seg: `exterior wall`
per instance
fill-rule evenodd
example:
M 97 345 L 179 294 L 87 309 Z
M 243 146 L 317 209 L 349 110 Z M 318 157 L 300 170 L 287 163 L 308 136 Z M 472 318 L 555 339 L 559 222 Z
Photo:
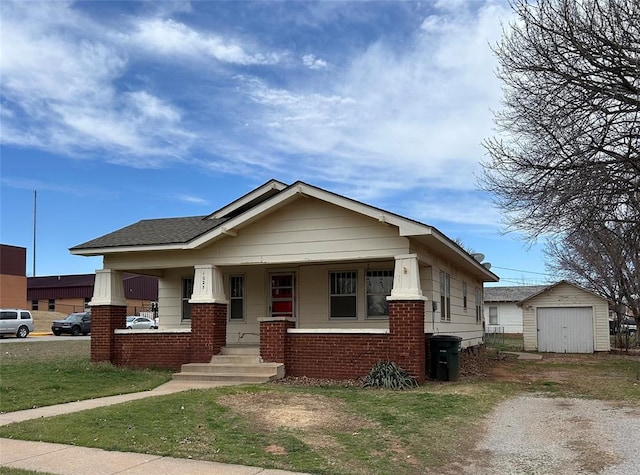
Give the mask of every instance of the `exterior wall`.
M 537 351 L 537 308 L 544 307 L 582 307 L 589 306 L 594 308 L 594 351 L 610 351 L 608 312 L 608 304 L 606 300 L 569 284 L 562 283 L 524 302 L 522 309 L 523 313 L 523 329 L 524 349 L 528 351 Z
M 179 370 L 182 364 L 191 362 L 190 348 L 191 332 L 178 333 L 174 332 L 162 332 L 154 329 L 153 333 L 144 333 L 140 331 L 120 334 L 116 331 L 114 342 L 114 356 L 112 362 L 117 365 L 130 367 L 145 368 L 154 367 L 171 369 L 175 371 Z
M 288 334 L 287 347 L 286 372 L 288 376 L 303 376 L 333 379 L 355 379 L 366 375 L 379 360 L 390 360 L 389 339 L 389 334 L 332 334 L 328 333 L 320 334 Z
M 518 306 L 515 302 L 488 302 L 484 304 L 484 314 L 488 333 L 496 332 L 513 333 L 523 333 L 523 315 L 522 308 Z M 489 323 L 489 306 L 493 307 L 493 306 L 497 307 L 498 315 L 497 324 L 493 325 Z
M 0 307 L 5 308 L 10 308 L 31 309 L 30 305 L 26 307 L 25 306 L 27 291 L 27 280 L 26 276 L 0 274 Z
M 418 255 L 421 263 L 420 270 L 421 287 L 424 295 L 429 300 L 425 305 L 425 329 L 426 333 L 462 336 L 462 347 L 465 348 L 478 345 L 483 343 L 483 330 L 482 321 L 476 323 L 475 296 L 475 288 L 483 288 L 483 282 L 454 264 L 421 245 L 413 244 L 413 249 Z M 451 321 L 441 320 L 442 312 L 440 301 L 440 273 L 442 269 L 450 275 L 451 293 Z M 464 309 L 463 292 L 463 282 L 467 282 L 467 307 Z M 436 302 L 438 310 L 432 311 L 432 302 Z M 429 262 L 430 266 L 423 264 Z
M 104 267 L 119 270 L 142 269 L 146 271 L 154 269 L 190 268 L 201 263 L 214 263 L 218 266 L 241 265 L 279 265 L 293 262 L 357 260 L 387 258 L 409 252 L 409 240 L 398 235 L 397 228 L 313 198 L 301 198 L 247 226 L 237 230 L 237 236 L 226 236 L 201 249 L 185 251 L 175 251 L 109 255 L 104 255 Z
M 92 307 L 91 338 L 91 362 L 112 361 L 112 358 L 115 353 L 115 329 L 124 328 L 126 323 L 126 307 L 106 305 Z

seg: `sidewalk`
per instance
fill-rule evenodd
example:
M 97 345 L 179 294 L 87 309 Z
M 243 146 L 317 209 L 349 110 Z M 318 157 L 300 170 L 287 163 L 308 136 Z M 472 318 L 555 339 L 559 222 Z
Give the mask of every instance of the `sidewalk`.
M 297 473 L 292 472 L 254 467 L 158 456 L 146 454 L 108 451 L 97 449 L 58 444 L 7 439 L 0 439 L 0 466 L 24 469 L 62 475 L 84 475 L 90 472 L 93 475 L 125 474 L 129 475 L 155 473 L 170 475 L 210 474 L 215 475 L 281 475 Z M 225 383 L 195 383 L 179 381 L 170 381 L 150 391 L 99 398 L 4 414 L 0 414 L 0 425 L 91 409 L 149 397 L 159 396 L 192 389 L 215 387 L 226 385 Z

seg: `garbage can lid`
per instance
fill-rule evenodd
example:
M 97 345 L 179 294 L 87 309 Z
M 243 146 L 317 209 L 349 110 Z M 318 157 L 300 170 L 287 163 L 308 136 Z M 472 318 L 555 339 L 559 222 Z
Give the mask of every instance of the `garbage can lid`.
M 451 335 L 432 335 L 429 340 L 444 341 L 452 341 L 450 342 L 457 341 L 462 341 L 462 337 Z

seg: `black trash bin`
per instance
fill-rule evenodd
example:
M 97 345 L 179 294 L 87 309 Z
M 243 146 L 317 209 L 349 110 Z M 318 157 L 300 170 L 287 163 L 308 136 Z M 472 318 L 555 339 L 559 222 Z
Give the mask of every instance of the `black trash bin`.
M 431 361 L 430 368 L 431 378 L 444 381 L 457 381 L 459 377 L 460 354 L 462 337 L 448 335 L 434 335 L 429 340 Z

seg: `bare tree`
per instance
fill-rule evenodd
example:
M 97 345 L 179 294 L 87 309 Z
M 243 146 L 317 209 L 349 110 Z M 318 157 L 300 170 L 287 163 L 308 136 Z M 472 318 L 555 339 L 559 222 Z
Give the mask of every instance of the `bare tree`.
M 640 226 L 640 2 L 636 0 L 513 0 L 511 5 L 517 20 L 505 28 L 503 38 L 494 49 L 499 61 L 498 75 L 504 86 L 503 109 L 495 114 L 498 135 L 484 142 L 489 155 L 480 180 L 483 189 L 492 193 L 503 212 L 509 229 L 521 231 L 532 241 L 541 236 L 553 238 L 548 253 L 552 268 L 606 297 L 617 305 L 630 305 L 638 317 Z
M 640 5 L 637 0 L 515 0 L 511 5 L 518 19 L 505 29 L 503 39 L 495 48 L 499 63 L 498 75 L 504 86 L 504 108 L 495 114 L 498 136 L 487 140 L 484 144 L 491 158 L 484 165 L 481 187 L 493 193 L 511 228 L 523 231 L 532 238 L 548 232 L 561 232 L 607 222 L 638 223 L 640 216 Z

